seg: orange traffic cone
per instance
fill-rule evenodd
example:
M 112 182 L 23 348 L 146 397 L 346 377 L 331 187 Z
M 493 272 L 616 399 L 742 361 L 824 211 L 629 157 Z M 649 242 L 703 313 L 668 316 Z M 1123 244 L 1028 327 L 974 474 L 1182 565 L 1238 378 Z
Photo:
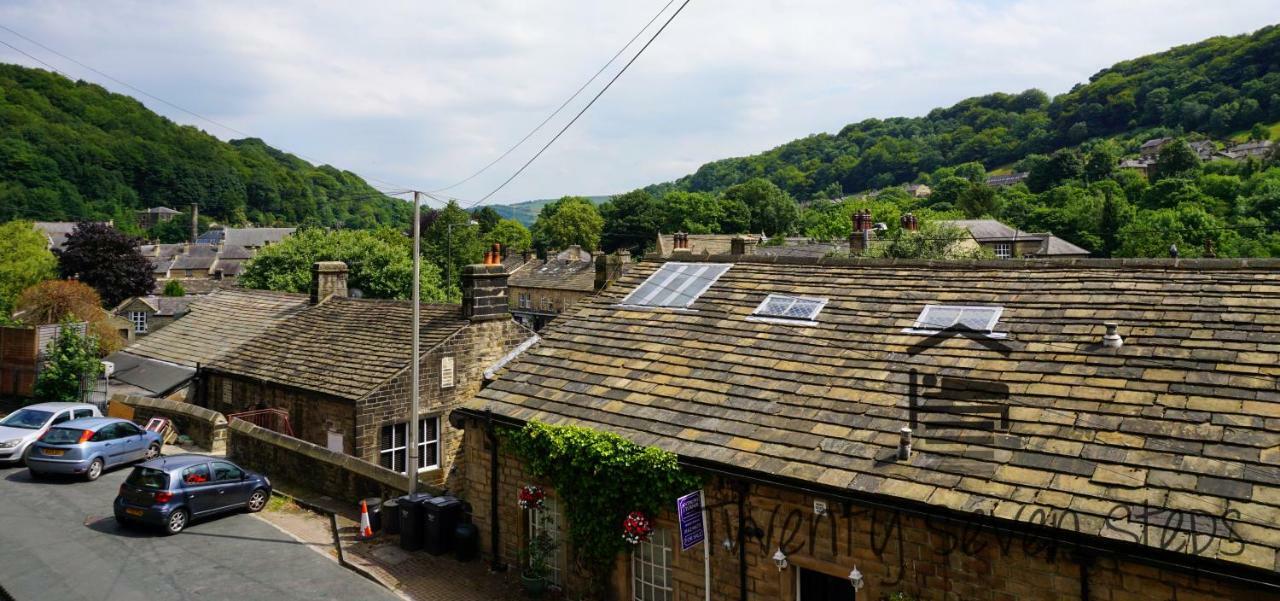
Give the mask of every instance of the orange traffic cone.
M 360 534 L 360 538 L 368 539 L 373 537 L 373 532 L 372 530 L 366 501 L 362 500 L 361 505 Z

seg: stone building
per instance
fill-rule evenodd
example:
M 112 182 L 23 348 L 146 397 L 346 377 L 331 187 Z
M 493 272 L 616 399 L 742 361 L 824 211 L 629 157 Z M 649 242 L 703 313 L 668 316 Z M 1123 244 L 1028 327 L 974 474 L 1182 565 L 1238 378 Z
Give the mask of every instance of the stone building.
M 160 206 L 142 210 L 136 211 L 138 226 L 143 229 L 149 229 L 158 224 L 170 221 L 176 216 L 182 214 L 178 211 L 167 207 Z
M 534 522 L 516 503 L 521 485 L 540 484 L 548 492 L 551 536 L 558 540 L 559 581 L 571 599 L 585 586 L 566 535 L 562 498 L 490 437 L 495 430 L 536 421 L 594 428 L 673 453 L 684 470 L 703 477 L 709 510 L 710 600 L 881 599 L 900 591 L 922 601 L 1257 600 L 1278 598 L 1280 535 L 1280 391 L 1280 260 L 919 261 L 829 258 L 811 261 L 737 255 L 638 264 L 611 289 L 595 297 L 513 361 L 454 420 L 466 429 L 467 496 L 486 556 L 498 566 L 515 563 Z M 682 550 L 674 511 L 661 513 L 653 536 L 616 560 L 609 596 L 628 599 L 704 599 L 703 546 Z
M 202 366 L 201 404 L 228 415 L 265 409 L 281 410 L 288 418 L 289 432 L 294 437 L 406 473 L 411 371 L 411 302 L 403 301 L 347 298 L 346 265 L 340 262 L 322 262 L 315 265 L 309 305 L 232 351 Z M 419 472 L 426 483 L 445 484 L 461 441 L 460 432 L 447 424 L 447 413 L 474 395 L 484 380 L 484 371 L 532 337 L 534 333 L 513 321 L 507 307 L 507 274 L 501 265 L 472 265 L 463 272 L 464 304 L 421 304 Z
M 619 277 L 630 261 L 630 253 L 624 250 L 612 256 L 586 251 L 576 244 L 544 260 L 529 257 L 510 272 L 509 283 L 510 311 L 518 322 L 538 332 L 558 316 L 571 308 L 579 301 L 593 295 L 602 287 Z
M 161 329 L 186 314 L 190 303 L 196 298 L 191 296 L 171 297 L 155 295 L 130 297 L 112 309 L 112 314 L 127 321 L 130 326 L 130 339 L 144 337 Z
M 1056 258 L 1084 258 L 1089 256 L 1089 251 L 1047 232 L 1039 233 L 1027 233 L 995 220 L 956 220 L 938 222 L 944 226 L 965 229 L 977 245 L 992 252 L 996 257 L 1001 259 L 1025 257 Z

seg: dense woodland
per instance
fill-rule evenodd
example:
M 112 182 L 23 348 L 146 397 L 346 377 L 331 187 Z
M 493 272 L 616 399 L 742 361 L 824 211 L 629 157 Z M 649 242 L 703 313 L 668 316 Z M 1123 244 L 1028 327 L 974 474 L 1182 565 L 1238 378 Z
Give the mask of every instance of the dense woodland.
M 1172 243 L 1185 256 L 1280 256 L 1280 173 L 1274 155 L 1257 160 L 1198 162 L 1184 141 L 1265 139 L 1275 135 L 1280 117 L 1280 27 L 1270 26 L 1249 35 L 1215 38 L 1111 66 L 1052 100 L 1039 90 L 972 98 L 917 118 L 871 119 L 847 126 L 837 133 L 811 135 L 760 154 L 711 162 L 684 178 L 623 194 L 600 208 L 605 220 L 603 246 L 641 249 L 663 232 L 800 234 L 825 239 L 845 237 L 851 229 L 849 214 L 861 208 L 872 208 L 876 220 L 895 228 L 898 215 L 909 210 L 925 219 L 994 217 L 1029 231 L 1051 231 L 1102 256 L 1164 256 Z M 1121 158 L 1135 155 L 1142 141 L 1165 136 L 1180 138 L 1149 179 L 1135 171 L 1116 169 Z M 989 173 L 1007 173 L 1012 170 L 1031 173 L 1026 183 L 996 190 L 983 185 Z M 893 186 L 912 182 L 928 184 L 935 192 L 927 198 L 916 198 Z
M 253 138 L 223 142 L 195 127 L 181 126 L 153 112 L 134 99 L 83 81 L 74 82 L 46 71 L 0 64 L 0 221 L 15 219 L 49 220 L 112 219 L 127 231 L 134 222 L 134 210 L 160 205 L 182 210 L 195 203 L 214 220 L 229 224 L 280 225 L 306 224 L 363 228 L 410 221 L 407 203 L 380 195 L 357 175 L 325 165 L 317 167 Z

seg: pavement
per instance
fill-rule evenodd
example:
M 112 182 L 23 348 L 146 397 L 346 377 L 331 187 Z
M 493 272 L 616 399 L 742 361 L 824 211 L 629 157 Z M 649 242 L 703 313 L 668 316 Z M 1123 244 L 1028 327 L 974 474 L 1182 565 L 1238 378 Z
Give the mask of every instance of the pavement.
M 0 584 L 17 601 L 100 601 L 171 600 L 240 601 L 251 599 L 315 601 L 327 599 L 393 601 L 401 598 L 327 557 L 332 541 L 300 540 L 255 515 L 235 513 L 197 522 L 180 535 L 168 537 L 147 529 L 123 529 L 113 521 L 111 505 L 117 490 L 131 469 L 117 468 L 91 483 L 69 478 L 32 482 L 24 467 L 4 467 L 0 469 Z

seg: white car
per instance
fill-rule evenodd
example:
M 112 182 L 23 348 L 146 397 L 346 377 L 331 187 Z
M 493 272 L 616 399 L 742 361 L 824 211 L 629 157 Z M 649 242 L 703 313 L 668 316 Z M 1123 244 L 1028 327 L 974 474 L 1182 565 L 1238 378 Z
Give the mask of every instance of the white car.
M 102 416 L 96 405 L 81 403 L 52 402 L 36 404 L 24 407 L 10 414 L 0 421 L 0 461 L 5 463 L 24 462 L 26 455 L 32 444 L 52 426 L 74 419 Z

